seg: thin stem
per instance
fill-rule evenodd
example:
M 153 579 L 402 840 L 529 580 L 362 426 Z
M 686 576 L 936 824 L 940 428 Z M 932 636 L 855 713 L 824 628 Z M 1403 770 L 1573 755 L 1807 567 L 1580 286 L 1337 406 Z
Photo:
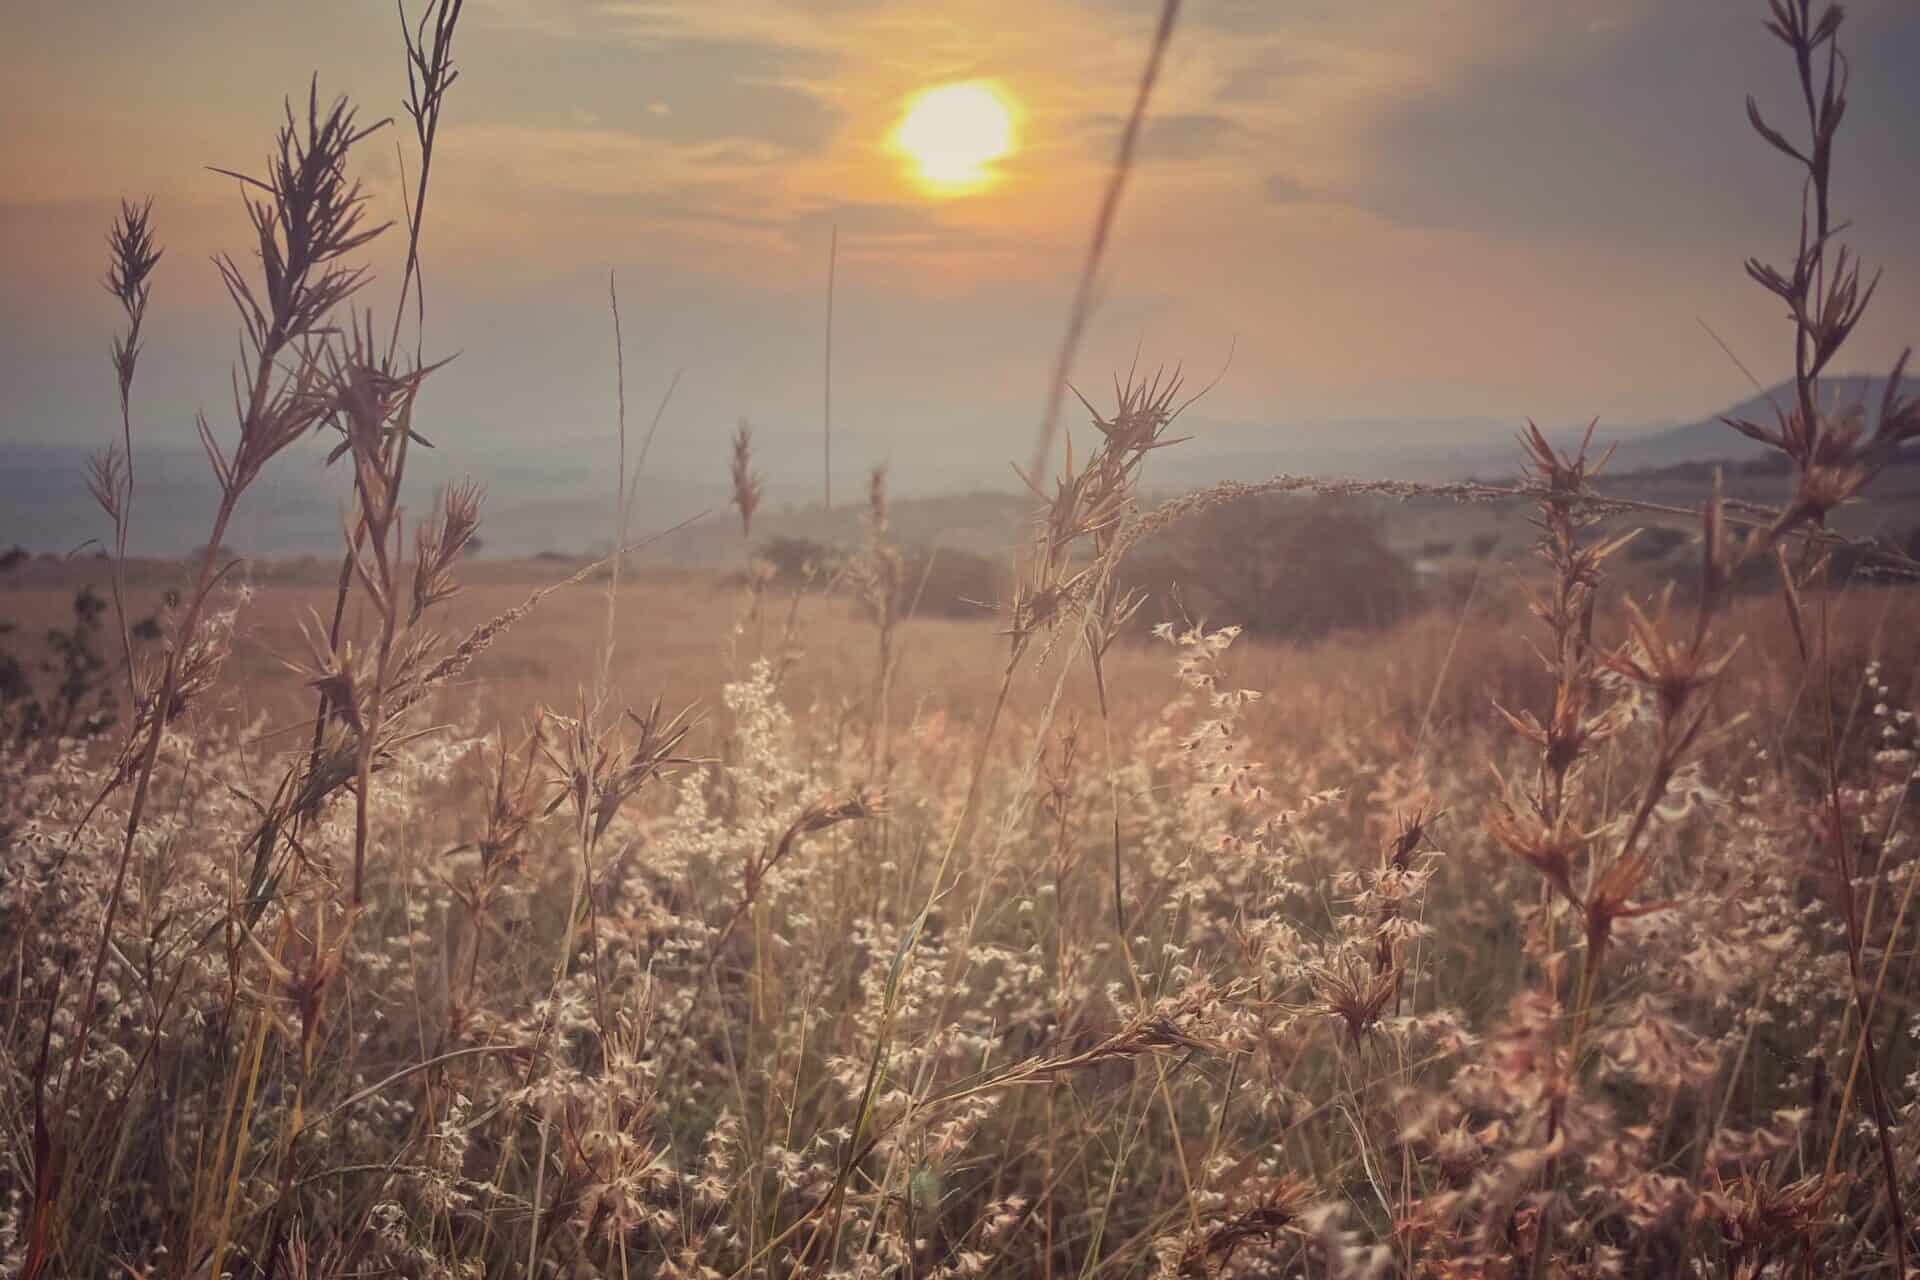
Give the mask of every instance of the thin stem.
M 1134 166 L 1139 137 L 1145 124 L 1148 106 L 1180 13 L 1181 0 L 1163 0 L 1149 55 L 1136 90 L 1133 104 L 1120 138 L 1113 169 L 1101 201 L 1070 309 L 1066 330 L 1055 360 L 1049 391 L 1028 474 L 1039 477 L 1053 453 L 1054 439 L 1074 360 L 1091 311 L 1099 270 L 1128 179 Z
M 832 467 L 831 454 L 832 432 L 832 366 L 835 286 L 837 267 L 837 223 L 831 229 L 826 299 L 825 342 L 823 381 L 823 454 L 824 510 L 830 520 L 832 510 Z

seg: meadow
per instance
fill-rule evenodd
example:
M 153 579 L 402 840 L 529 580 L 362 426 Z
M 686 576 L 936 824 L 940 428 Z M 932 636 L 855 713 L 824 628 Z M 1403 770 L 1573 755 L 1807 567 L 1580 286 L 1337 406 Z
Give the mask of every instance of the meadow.
M 1920 1169 L 1920 845 L 1920 569 L 1899 544 L 1857 537 L 1864 492 L 1920 434 L 1897 369 L 1873 414 L 1828 413 L 1818 387 L 1872 295 L 1828 212 L 1829 163 L 1845 100 L 1839 11 L 1779 0 L 1764 9 L 1807 102 L 1798 142 L 1754 114 L 1760 137 L 1798 165 L 1808 198 L 1795 260 L 1748 271 L 1784 307 L 1795 394 L 1773 421 L 1731 423 L 1785 460 L 1770 501 L 1714 484 L 1681 511 L 1604 488 L 1605 444 L 1522 435 L 1510 484 L 1273 479 L 1148 500 L 1140 477 L 1191 399 L 1179 376 L 1131 372 L 1042 449 L 999 593 L 973 616 L 931 616 L 876 470 L 856 541 L 814 575 L 775 573 L 753 522 L 771 492 L 744 427 L 728 454 L 740 569 L 671 572 L 618 552 L 591 562 L 473 558 L 485 500 L 472 488 L 415 494 L 405 473 L 438 369 L 403 337 L 416 259 L 382 337 L 355 256 L 376 232 L 350 174 L 365 133 L 347 104 L 295 103 L 249 196 L 258 244 L 221 263 L 246 340 L 231 424 L 201 428 L 221 494 L 201 553 L 183 566 L 131 548 L 139 357 L 161 230 L 132 202 L 112 231 L 108 283 L 125 314 L 111 350 L 125 433 L 91 468 L 105 556 L 9 564 L 0 584 L 9 668 L 0 717 L 0 1275 L 145 1277 L 1778 1276 L 1910 1274 Z M 1525 537 L 1472 562 L 1388 624 L 1261 638 L 1127 572 L 1156 542 L 1262 501 L 1502 504 Z M 339 558 L 301 565 L 235 563 L 221 544 L 249 484 L 317 432 L 350 513 Z M 455 79 L 456 0 L 406 24 L 411 142 L 426 161 Z M 646 545 L 623 403 L 606 502 L 612 547 Z M 1658 569 L 1633 550 L 1655 527 L 1685 530 Z M 1276 571 L 1260 616 L 1307 607 Z M 424 162 L 400 234 L 430 221 Z M 1261 554 L 1330 560 L 1310 535 Z

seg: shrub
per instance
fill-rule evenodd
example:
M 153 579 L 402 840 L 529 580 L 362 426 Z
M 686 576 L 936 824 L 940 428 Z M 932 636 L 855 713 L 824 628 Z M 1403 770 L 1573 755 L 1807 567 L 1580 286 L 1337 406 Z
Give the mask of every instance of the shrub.
M 919 616 L 973 618 L 985 617 L 996 602 L 1004 596 L 1005 576 L 1003 568 L 987 557 L 954 548 L 915 548 L 908 548 L 902 586 L 909 611 Z
M 783 586 L 824 585 L 838 570 L 844 559 L 844 553 L 824 543 L 798 536 L 778 535 L 762 543 L 754 555 L 771 569 L 773 581 Z
M 82 586 L 73 597 L 71 626 L 49 628 L 44 635 L 44 653 L 38 656 L 0 650 L 0 743 L 16 750 L 51 749 L 63 739 L 89 739 L 106 731 L 115 721 L 113 691 L 107 678 L 108 664 L 99 647 L 107 602 L 90 586 Z M 16 624 L 0 621 L 0 637 L 16 633 Z M 135 635 L 144 639 L 148 621 L 135 628 Z
M 1157 598 L 1163 616 L 1185 615 L 1241 626 L 1255 635 L 1312 640 L 1338 628 L 1381 628 L 1402 619 L 1418 606 L 1419 595 L 1412 567 L 1383 542 L 1381 522 L 1354 501 L 1334 497 L 1259 496 L 1237 499 L 1215 506 L 1138 549 L 1123 573 L 1124 580 Z
M 1652 525 L 1641 528 L 1636 536 L 1625 548 L 1624 554 L 1628 560 L 1638 563 L 1650 563 L 1664 560 L 1688 542 L 1691 535 L 1683 529 L 1662 525 Z
M 1867 585 L 1885 585 L 1913 581 L 1913 574 L 1902 566 L 1889 563 L 1886 553 L 1913 558 L 1914 542 L 1920 540 L 1920 534 L 1903 547 L 1898 539 L 1890 537 L 1871 540 L 1863 544 L 1851 543 L 1834 547 L 1829 553 L 1828 573 L 1834 582 Z

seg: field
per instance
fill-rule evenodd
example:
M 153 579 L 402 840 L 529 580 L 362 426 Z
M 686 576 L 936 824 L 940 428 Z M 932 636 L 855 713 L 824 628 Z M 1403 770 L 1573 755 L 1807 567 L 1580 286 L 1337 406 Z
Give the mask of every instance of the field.
M 1477 1134 L 1451 1092 L 1514 1065 L 1515 1037 L 1553 1037 L 1533 986 L 1565 962 L 1566 906 L 1543 911 L 1534 874 L 1498 843 L 1501 773 L 1524 778 L 1529 752 L 1495 709 L 1549 704 L 1555 681 L 1527 645 L 1521 584 L 1551 585 L 1523 559 L 1489 563 L 1483 588 L 1381 633 L 1343 633 L 1316 645 L 1131 638 L 1108 654 L 1105 721 L 1087 666 L 1064 652 L 1015 681 L 981 804 L 996 834 L 935 880 L 941 832 L 963 808 L 967 757 L 995 695 L 1007 643 L 991 621 L 902 620 L 885 763 L 870 755 L 877 625 L 841 593 L 786 598 L 713 574 L 645 574 L 619 590 L 609 706 L 644 706 L 655 693 L 704 711 L 680 750 L 709 763 L 625 800 L 582 864 L 566 814 L 529 824 L 567 750 L 541 708 L 577 709 L 606 636 L 607 584 L 583 583 L 550 596 L 434 696 L 431 736 L 377 792 L 380 841 L 338 1000 L 303 1006 L 298 967 L 249 1004 L 296 1076 L 352 1054 L 355 1075 L 326 1086 L 352 1121 L 299 1137 L 316 1173 L 404 1144 L 378 1201 L 318 1194 L 305 1212 L 374 1214 L 381 1257 L 439 1254 L 432 1232 L 470 1221 L 524 1243 L 543 1117 L 573 1146 L 554 1160 L 548 1246 L 579 1273 L 617 1243 L 650 1271 L 674 1255 L 745 1264 L 837 1180 L 880 1044 L 892 1080 L 873 1090 L 876 1177 L 902 1180 L 899 1201 L 850 1196 L 845 1213 L 924 1271 L 1073 1269 L 1090 1239 L 1121 1273 L 1182 1257 L 1197 1217 L 1203 1247 L 1253 1213 L 1242 1257 L 1414 1268 L 1427 1231 L 1465 1231 L 1479 1208 L 1422 1227 L 1419 1201 L 1486 1195 L 1485 1170 L 1531 1104 L 1478 1102 Z M 1597 1014 L 1604 1053 L 1579 1101 L 1608 1172 L 1568 1202 L 1680 1233 L 1714 1255 L 1739 1238 L 1618 1196 L 1670 1195 L 1705 1149 L 1734 1162 L 1751 1147 L 1804 1168 L 1820 1160 L 1818 1060 L 1845 1061 L 1847 1032 L 1813 858 L 1794 835 L 1797 781 L 1821 738 L 1816 706 L 1779 600 L 1740 601 L 1724 623 L 1747 642 L 1716 688 L 1717 718 L 1766 707 L 1672 783 L 1657 822 L 1662 892 L 1687 903 L 1622 929 Z M 202 913 L 241 894 L 250 818 L 310 720 L 311 687 L 282 662 L 333 588 L 285 566 L 259 566 L 233 626 L 222 691 L 195 711 L 197 747 L 168 782 L 183 810 L 143 858 L 175 912 L 197 866 Z M 1920 676 L 1910 644 L 1920 592 L 1858 586 L 1834 599 L 1834 692 L 1848 774 L 1883 782 L 1847 792 L 1874 851 L 1891 991 L 1912 991 L 1912 945 L 1894 945 L 1910 882 L 1905 796 Z M 516 606 L 565 567 L 474 563 L 440 623 L 457 636 Z M 191 1133 L 136 1141 L 120 1160 L 150 1161 L 157 1212 L 190 1220 L 206 1143 Z M 6 615 L 31 627 L 58 624 L 79 587 L 107 588 L 98 562 L 78 562 L 6 592 Z M 1639 787 L 1652 719 L 1647 709 L 1593 761 L 1600 800 Z M 318 883 L 345 883 L 352 817 L 336 810 L 309 833 Z M 890 990 L 883 962 L 929 903 L 918 977 Z M 1480 1177 L 1406 1182 L 1381 1162 L 1443 1153 Z M 245 1173 L 234 1209 L 271 1219 L 281 1191 L 267 1162 Z M 552 1051 L 559 1095 L 534 1093 L 519 1045 L 564 1036 Z M 592 1029 L 602 999 L 635 1038 L 617 1075 Z M 599 952 L 561 963 L 556 922 L 585 912 Z M 184 1090 L 212 1066 L 182 1045 L 149 1065 Z M 1388 1005 L 1366 1005 L 1378 946 L 1392 938 L 1396 989 Z M 174 566 L 132 566 L 129 612 L 144 613 Z M 1666 1117 L 1656 1132 L 1604 1136 L 1652 1098 Z M 1407 822 L 1422 832 L 1402 887 L 1389 869 Z M 1116 834 L 1129 939 L 1120 947 L 1111 916 Z M 1898 1078 L 1917 1069 L 1912 1037 L 1892 1037 L 1885 1066 Z M 505 794 L 489 778 L 536 724 L 541 756 L 513 755 Z M 168 996 L 117 970 L 109 978 L 149 1010 Z M 167 929 L 142 884 L 127 903 L 143 929 Z M 825 826 L 858 795 L 869 816 Z M 494 1043 L 505 1061 L 456 1056 Z M 782 663 L 777 694 L 758 661 Z
M 1805 156 L 1753 112 L 1761 138 L 1802 165 L 1813 213 L 1789 265 L 1748 270 L 1790 312 L 1795 381 L 1773 420 L 1728 424 L 1770 451 L 1767 466 L 1615 482 L 1601 442 L 1524 433 L 1504 481 L 1258 480 L 1153 496 L 1141 479 L 1191 401 L 1179 375 L 1131 370 L 1061 443 L 1051 412 L 1005 538 L 968 516 L 989 573 L 957 587 L 909 540 L 878 468 L 862 502 L 783 542 L 759 515 L 770 493 L 745 422 L 731 444 L 731 508 L 702 538 L 738 535 L 736 570 L 662 568 L 639 554 L 494 562 L 472 554 L 486 511 L 476 488 L 416 493 L 406 464 L 437 368 L 405 354 L 402 321 L 431 327 L 411 251 L 390 340 L 354 312 L 369 229 L 347 162 L 365 136 L 348 104 L 289 114 L 251 207 L 259 254 L 220 260 L 243 334 L 232 425 L 202 429 L 218 492 L 203 549 L 185 561 L 144 559 L 128 539 L 141 494 L 129 462 L 155 238 L 146 206 L 123 206 L 106 277 L 125 319 L 110 350 L 125 434 L 88 471 L 105 530 L 99 556 L 6 556 L 0 577 L 0 1276 L 265 1277 L 1311 1277 L 1910 1276 L 1920 1213 L 1920 601 L 1908 499 L 1920 408 L 1895 368 L 1871 413 L 1825 409 L 1819 382 L 1872 295 L 1828 218 L 1839 12 L 1773 0 L 1808 111 Z M 254 564 L 222 546 L 248 487 L 309 435 L 336 437 L 344 543 L 332 556 Z M 429 4 L 405 41 L 418 175 L 403 225 L 419 233 L 459 3 Z M 609 547 L 657 546 L 633 504 L 609 518 Z M 621 357 L 622 406 L 610 492 L 633 493 Z M 1137 125 L 1179 6 L 1169 4 L 1135 110 Z
M 1484 563 L 1456 557 L 1419 612 L 1391 630 L 1352 629 L 1306 645 L 1243 637 L 1220 660 L 1226 680 L 1270 696 L 1246 710 L 1246 724 L 1259 747 L 1312 738 L 1325 716 L 1329 731 L 1364 733 L 1372 725 L 1396 742 L 1483 732 L 1503 723 L 1494 705 L 1528 706 L 1551 694 L 1551 680 L 1526 642 L 1527 588 L 1542 581 L 1517 516 L 1413 511 L 1399 518 L 1410 555 L 1421 537 L 1444 535 L 1463 549 L 1473 534 L 1496 530 L 1507 542 Z M 636 704 L 653 698 L 713 711 L 726 684 L 744 677 L 756 658 L 784 659 L 783 701 L 814 716 L 841 704 L 864 715 L 878 649 L 874 627 L 846 592 L 773 590 L 756 616 L 739 573 L 642 569 L 620 586 L 611 683 L 615 702 Z M 605 572 L 549 596 L 434 696 L 432 719 L 476 727 L 524 725 L 544 707 L 565 708 L 589 685 L 606 633 L 607 583 Z M 207 712 L 217 722 L 271 734 L 311 723 L 311 687 L 284 659 L 303 650 L 305 631 L 333 607 L 335 566 L 266 562 L 242 568 L 246 594 L 224 668 L 231 685 Z M 1001 639 L 989 610 L 977 617 L 902 618 L 888 712 L 896 723 L 934 715 L 966 726 L 983 718 L 998 688 Z M 1837 631 L 1852 678 L 1868 660 L 1880 662 L 1902 706 L 1914 701 L 1903 680 L 1911 659 L 1900 642 L 1916 621 L 1914 591 L 1859 583 L 1840 592 Z M 0 615 L 27 636 L 70 624 L 75 592 L 110 593 L 112 576 L 102 561 L 43 561 L 0 577 Z M 580 561 L 479 561 L 462 566 L 462 590 L 442 607 L 442 624 L 451 635 L 469 632 L 566 577 Z M 1734 626 L 1750 647 L 1726 679 L 1742 686 L 1734 701 L 1758 701 L 1798 682 L 1791 634 L 1779 601 L 1765 594 L 1741 601 Z M 1169 651 L 1141 629 L 1110 657 L 1113 720 L 1130 734 L 1159 719 L 1176 682 Z M 131 562 L 128 613 L 151 616 L 184 571 L 175 561 Z M 1061 715 L 1098 714 L 1091 674 L 1081 665 L 1068 673 Z M 1051 681 L 1036 677 L 1012 688 L 1011 705 L 1023 716 L 1037 715 L 1052 692 Z M 1619 588 L 1643 601 L 1654 600 L 1670 576 L 1636 565 Z M 1178 606 L 1156 598 L 1147 607 L 1155 617 Z M 1197 620 L 1217 628 L 1236 624 L 1223 616 Z M 1675 574 L 1689 570 L 1683 549 Z

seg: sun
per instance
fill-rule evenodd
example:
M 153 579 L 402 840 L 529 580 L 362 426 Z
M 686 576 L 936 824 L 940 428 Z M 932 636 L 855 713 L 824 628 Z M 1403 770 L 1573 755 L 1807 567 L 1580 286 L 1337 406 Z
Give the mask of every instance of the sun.
M 890 139 L 891 146 L 910 161 L 915 179 L 926 192 L 937 195 L 965 195 L 986 187 L 998 176 L 993 164 L 1011 154 L 1016 145 L 1016 109 L 1010 97 L 993 81 L 977 80 L 929 87 L 910 97 Z

